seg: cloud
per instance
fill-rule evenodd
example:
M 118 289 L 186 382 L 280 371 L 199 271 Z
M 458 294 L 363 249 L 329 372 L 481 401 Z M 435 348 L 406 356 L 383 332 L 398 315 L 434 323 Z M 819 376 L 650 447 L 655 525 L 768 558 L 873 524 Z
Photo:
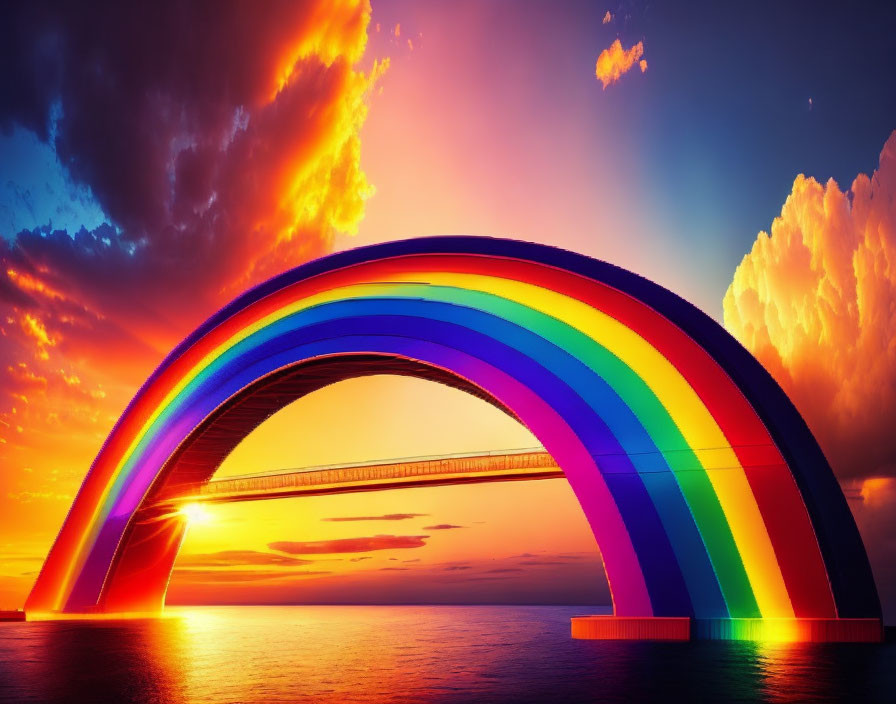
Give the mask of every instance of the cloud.
M 427 530 L 448 530 L 464 528 L 464 526 L 457 525 L 444 523 L 430 526 L 426 526 L 422 529 Z
M 24 4 L 6 25 L 6 94 L 0 106 L 0 125 L 20 124 L 46 139 L 52 138 L 60 160 L 75 181 L 87 185 L 115 227 L 55 236 L 48 232 L 20 236 L 3 255 L 40 286 L 59 291 L 99 313 L 170 314 L 170 310 L 146 311 L 155 295 L 171 301 L 176 292 L 164 295 L 173 283 L 187 284 L 200 295 L 192 313 L 204 315 L 224 288 L 229 295 L 262 277 L 327 250 L 333 231 L 354 231 L 370 188 L 359 168 L 359 129 L 367 113 L 363 100 L 374 77 L 356 72 L 353 67 L 365 46 L 369 8 L 365 2 L 325 3 L 272 3 L 264 13 L 239 2 L 184 7 L 178 2 L 156 3 L 150 13 L 115 4 L 88 21 L 81 9 L 63 4 L 50 11 L 32 11 Z M 53 337 L 51 323 L 36 316 L 32 331 L 46 346 Z M 200 35 L 179 31 L 182 26 L 203 27 Z M 41 44 L 43 53 L 36 57 L 32 45 Z M 161 37 L 167 50 L 157 51 Z
M 184 554 L 179 557 L 177 562 L 178 568 L 195 567 L 228 567 L 244 565 L 295 566 L 310 564 L 315 561 L 297 558 L 271 553 L 249 550 L 228 550 L 211 553 L 204 553 Z
M 424 546 L 427 535 L 411 536 L 379 535 L 375 536 L 303 542 L 283 541 L 269 543 L 268 547 L 272 550 L 293 554 L 328 554 L 365 552 L 379 550 L 419 548 Z
M 110 2 L 94 14 L 70 3 L 15 3 L 0 8 L 0 131 L 29 131 L 52 149 L 76 192 L 90 193 L 108 220 L 94 229 L 54 230 L 47 222 L 29 231 L 0 233 L 0 459 L 4 470 L 0 514 L 9 515 L 8 487 L 46 494 L 51 489 L 36 478 L 61 467 L 71 494 L 129 397 L 175 344 L 230 298 L 252 284 L 330 250 L 335 233 L 355 233 L 372 188 L 360 167 L 360 130 L 366 118 L 369 94 L 387 64 L 374 62 L 368 71 L 357 68 L 366 46 L 370 7 L 366 0 L 271 1 L 262 13 L 250 2 L 187 3 L 167 0 L 143 6 Z M 31 485 L 18 487 L 23 466 L 35 468 Z
M 601 23 L 605 25 L 608 24 L 612 21 L 613 17 L 613 16 L 609 10 L 608 10 L 604 16 Z
M 321 520 L 329 522 L 369 521 L 397 521 L 426 516 L 430 514 L 408 513 L 395 513 L 376 516 L 361 516 L 339 517 L 332 517 L 321 519 Z
M 24 504 L 28 504 L 36 501 L 55 501 L 65 503 L 69 503 L 75 498 L 73 494 L 48 491 L 21 491 L 17 492 L 8 492 L 5 498 Z
M 852 510 L 866 546 L 873 570 L 884 612 L 884 621 L 888 624 L 896 623 L 896 478 L 872 478 L 861 480 L 852 480 L 844 488 Z
M 569 564 L 560 560 L 526 560 L 519 563 L 520 564 L 530 566 L 551 566 Z
M 13 562 L 32 562 L 41 563 L 44 559 L 44 555 L 15 553 L 4 553 L 0 555 L 0 564 L 5 564 Z
M 883 146 L 879 167 L 870 178 L 860 173 L 847 193 L 831 178 L 825 185 L 799 174 L 779 216 L 772 223 L 771 234 L 760 232 L 751 250 L 737 268 L 723 301 L 724 324 L 770 371 L 799 408 L 841 479 L 896 475 L 896 307 L 896 131 Z
M 643 54 L 643 42 L 640 41 L 627 50 L 623 49 L 620 40 L 616 38 L 610 47 L 601 52 L 596 62 L 595 75 L 602 83 L 604 89 L 609 85 L 616 82 L 640 60 Z M 647 66 L 646 61 L 641 61 L 640 66 L 642 72 L 646 71 Z
M 208 583 L 212 584 L 225 583 L 263 582 L 274 580 L 281 580 L 301 578 L 331 574 L 327 571 L 313 571 L 291 570 L 287 571 L 269 570 L 223 570 L 183 569 L 177 566 L 172 573 L 172 583 Z

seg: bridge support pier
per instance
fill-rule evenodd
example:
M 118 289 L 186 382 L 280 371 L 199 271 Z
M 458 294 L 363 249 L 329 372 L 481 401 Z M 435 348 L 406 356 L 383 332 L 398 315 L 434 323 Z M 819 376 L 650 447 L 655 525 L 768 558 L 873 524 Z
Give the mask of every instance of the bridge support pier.
M 881 619 L 823 618 L 767 618 L 699 619 L 667 617 L 618 617 L 607 615 L 575 617 L 571 619 L 571 635 L 577 639 L 681 641 L 694 640 L 743 640 L 773 642 L 882 642 L 884 634 Z
M 664 640 L 685 641 L 690 640 L 691 630 L 691 619 L 687 617 L 617 617 L 609 615 L 572 617 L 571 622 L 572 637 L 578 639 L 617 640 Z

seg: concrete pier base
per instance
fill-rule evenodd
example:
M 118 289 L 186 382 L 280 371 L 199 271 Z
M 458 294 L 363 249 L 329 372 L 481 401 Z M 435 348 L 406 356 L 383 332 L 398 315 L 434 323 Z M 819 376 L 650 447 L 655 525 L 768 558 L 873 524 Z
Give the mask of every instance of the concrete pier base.
M 882 642 L 884 633 L 880 619 L 816 618 L 763 618 L 705 619 L 646 617 L 618 617 L 607 615 L 575 617 L 571 619 L 571 635 L 576 639 L 681 641 L 692 640 L 739 640 L 775 642 Z
M 662 640 L 685 641 L 690 640 L 691 618 L 633 617 L 618 617 L 607 615 L 575 617 L 571 619 L 572 638 L 583 639 L 620 640 Z

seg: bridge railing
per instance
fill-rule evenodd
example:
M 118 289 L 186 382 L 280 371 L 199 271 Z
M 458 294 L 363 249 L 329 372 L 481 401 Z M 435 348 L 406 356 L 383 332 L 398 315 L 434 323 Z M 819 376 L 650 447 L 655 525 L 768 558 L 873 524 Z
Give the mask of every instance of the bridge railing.
M 537 472 L 560 476 L 562 472 L 549 454 L 540 447 L 513 451 L 471 453 L 434 457 L 412 458 L 347 465 L 334 465 L 312 468 L 282 470 L 214 479 L 206 483 L 185 485 L 178 492 L 181 498 L 210 499 L 241 495 L 259 495 L 286 491 L 354 484 L 375 486 L 382 483 L 419 480 L 423 483 L 437 483 L 436 477 L 465 476 L 471 480 L 483 477 L 493 477 L 497 480 L 504 475 L 533 473 Z

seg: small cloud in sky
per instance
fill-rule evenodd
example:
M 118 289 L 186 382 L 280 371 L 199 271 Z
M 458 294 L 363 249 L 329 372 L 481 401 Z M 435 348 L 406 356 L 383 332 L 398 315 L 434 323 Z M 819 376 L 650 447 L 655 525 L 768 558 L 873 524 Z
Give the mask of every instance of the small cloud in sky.
M 188 569 L 176 568 L 173 573 L 173 579 L 179 582 L 204 583 L 233 583 L 258 582 L 332 574 L 327 571 L 277 570 L 225 570 L 203 569 Z
M 229 550 L 210 553 L 185 554 L 178 558 L 178 567 L 228 567 L 240 565 L 269 565 L 294 566 L 313 563 L 313 561 L 271 553 L 249 550 Z
M 613 16 L 609 10 L 608 10 L 604 16 L 602 22 L 604 25 L 608 24 L 612 21 L 613 17 Z
M 519 563 L 528 566 L 550 566 L 568 564 L 558 560 L 526 560 Z
M 376 535 L 378 536 L 338 539 L 319 541 L 281 541 L 269 543 L 268 547 L 273 550 L 290 554 L 328 554 L 365 552 L 378 550 L 416 548 L 424 546 L 427 535 L 410 536 Z
M 0 554 L 0 564 L 12 562 L 43 562 L 45 556 L 37 554 L 33 554 L 17 553 L 13 554 L 9 553 Z
M 602 83 L 604 89 L 609 85 L 616 82 L 638 62 L 643 73 L 647 67 L 646 60 L 639 63 L 643 55 L 644 49 L 641 41 L 626 50 L 622 46 L 620 40 L 616 38 L 610 47 L 601 52 L 596 62 L 595 75 Z
M 465 527 L 463 526 L 452 524 L 443 523 L 430 526 L 426 526 L 422 529 L 427 530 L 449 530 L 463 528 Z
M 387 514 L 376 516 L 360 516 L 330 517 L 322 519 L 322 521 L 331 522 L 366 521 L 398 521 L 427 516 L 430 514 L 412 513 L 395 513 L 393 514 Z

